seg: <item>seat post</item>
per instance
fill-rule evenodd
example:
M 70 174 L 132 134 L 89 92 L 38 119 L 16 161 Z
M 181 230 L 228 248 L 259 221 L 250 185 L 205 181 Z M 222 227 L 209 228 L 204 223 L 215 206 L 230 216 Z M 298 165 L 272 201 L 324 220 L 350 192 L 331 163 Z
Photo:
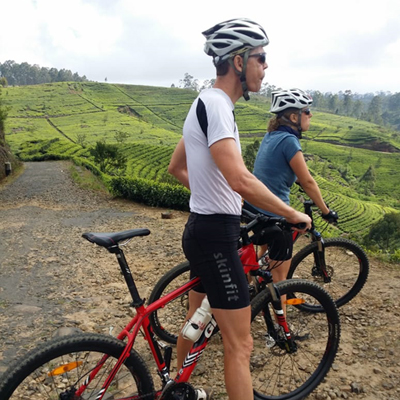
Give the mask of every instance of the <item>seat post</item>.
M 141 299 L 129 267 L 124 254 L 123 250 L 118 246 L 113 246 L 108 248 L 108 251 L 116 255 L 120 268 L 125 280 L 133 301 L 132 306 L 137 307 L 143 305 L 145 301 L 144 299 Z

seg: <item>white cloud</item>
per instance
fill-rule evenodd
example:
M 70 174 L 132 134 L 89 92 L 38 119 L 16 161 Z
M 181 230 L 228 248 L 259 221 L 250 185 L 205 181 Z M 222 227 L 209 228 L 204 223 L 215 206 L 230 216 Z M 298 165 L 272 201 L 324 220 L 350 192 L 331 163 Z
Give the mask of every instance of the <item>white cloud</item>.
M 234 0 L 229 3 L 204 0 L 192 8 L 183 0 L 137 2 L 132 0 L 15 0 L 2 3 L 2 22 L 0 26 L 0 62 L 11 60 L 49 67 L 65 68 L 94 80 L 114 82 L 170 86 L 171 82 L 177 84 L 186 72 L 200 80 L 213 78 L 215 74 L 211 61 L 202 51 L 204 42 L 202 31 L 223 20 L 235 17 L 248 17 L 264 25 L 271 42 L 267 49 L 269 67 L 264 81 L 283 87 L 296 86 L 304 88 L 335 92 L 348 89 L 362 93 L 380 90 L 400 92 L 400 22 L 400 3 L 396 0 L 352 0 L 339 0 L 329 3 L 313 0 L 303 3 L 293 0 L 254 0 L 250 3 Z

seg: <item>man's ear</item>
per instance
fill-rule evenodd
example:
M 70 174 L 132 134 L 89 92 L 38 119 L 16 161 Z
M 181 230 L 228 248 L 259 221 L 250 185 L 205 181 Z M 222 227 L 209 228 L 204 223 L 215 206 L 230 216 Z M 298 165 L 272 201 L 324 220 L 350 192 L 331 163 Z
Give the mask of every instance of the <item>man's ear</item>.
M 242 72 L 243 68 L 243 59 L 240 55 L 236 55 L 233 59 L 233 63 L 237 71 Z

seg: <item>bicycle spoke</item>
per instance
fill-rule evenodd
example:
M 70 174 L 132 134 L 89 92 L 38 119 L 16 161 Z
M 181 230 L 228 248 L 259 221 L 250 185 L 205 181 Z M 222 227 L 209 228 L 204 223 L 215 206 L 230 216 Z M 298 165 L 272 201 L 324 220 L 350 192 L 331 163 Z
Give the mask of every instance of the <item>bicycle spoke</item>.
M 30 355 L 22 364 L 20 368 L 15 368 L 16 373 L 8 375 L 6 384 L 0 390 L 1 399 L 14 400 L 93 400 L 97 399 L 104 383 L 110 374 L 124 348 L 123 344 L 115 339 L 98 335 L 87 334 L 51 342 Z M 119 369 L 104 394 L 103 400 L 124 400 L 137 398 L 153 392 L 152 380 L 140 358 L 132 354 Z M 90 374 L 101 367 L 91 381 Z
M 251 368 L 254 390 L 267 398 L 285 399 L 290 398 L 290 394 L 303 392 L 308 394 L 321 381 L 328 371 L 336 353 L 339 333 L 333 333 L 331 317 L 324 313 L 313 313 L 302 311 L 301 306 L 297 306 L 297 301 L 292 304 L 288 300 L 286 315 L 287 322 L 297 349 L 291 353 L 287 350 L 284 335 L 278 330 L 276 342 L 272 347 L 267 347 L 265 334 L 267 330 L 261 306 L 253 312 L 256 314 L 251 327 L 253 337 L 254 347 L 251 359 Z M 310 304 L 318 305 L 326 309 L 326 304 L 321 304 L 313 291 L 315 284 L 307 282 L 304 291 L 298 286 L 295 291 L 288 289 L 292 282 L 296 285 L 295 281 L 286 281 L 280 287 L 281 295 L 286 294 L 290 298 L 303 299 Z M 329 311 L 335 319 L 335 329 L 338 329 L 339 321 L 337 311 L 328 295 L 325 296 L 331 307 Z M 267 303 L 273 316 L 271 304 L 269 300 L 264 300 L 264 308 Z M 308 290 L 310 286 L 313 290 Z
M 349 240 L 338 238 L 326 240 L 324 253 L 326 272 L 329 278 L 326 280 L 319 266 L 316 255 L 316 242 L 307 246 L 295 255 L 287 278 L 308 279 L 324 287 L 330 294 L 336 303 L 338 307 L 350 301 L 362 288 L 367 280 L 369 269 L 369 263 L 366 255 L 362 248 L 355 243 Z

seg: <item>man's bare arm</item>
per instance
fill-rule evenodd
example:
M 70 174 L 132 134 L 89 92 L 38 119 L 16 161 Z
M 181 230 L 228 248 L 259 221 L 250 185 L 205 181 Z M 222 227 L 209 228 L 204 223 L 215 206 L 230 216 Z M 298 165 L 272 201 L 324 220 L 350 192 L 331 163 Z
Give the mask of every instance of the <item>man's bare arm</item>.
M 184 140 L 185 139 L 181 138 L 176 147 L 173 154 L 168 168 L 168 172 L 174 176 L 186 187 L 190 190 L 189 182 L 187 166 L 186 159 L 186 153 L 184 144 Z

